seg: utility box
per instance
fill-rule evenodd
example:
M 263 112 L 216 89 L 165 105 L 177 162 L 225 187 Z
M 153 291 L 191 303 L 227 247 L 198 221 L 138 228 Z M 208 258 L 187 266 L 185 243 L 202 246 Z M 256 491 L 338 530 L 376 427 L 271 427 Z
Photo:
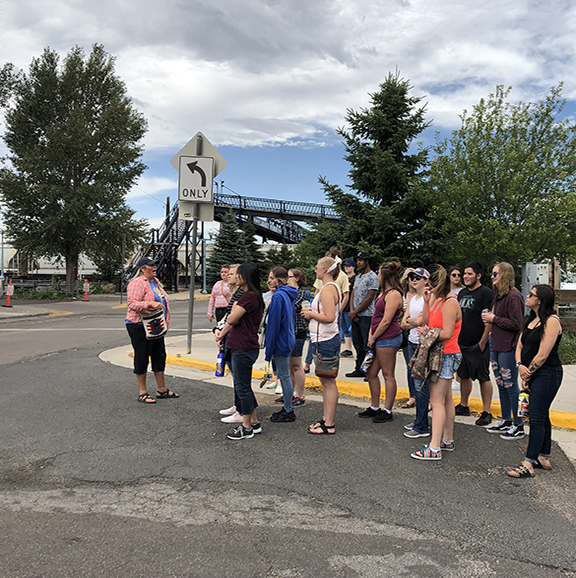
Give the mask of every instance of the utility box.
M 525 297 L 532 287 L 537 284 L 548 284 L 553 285 L 553 264 L 549 263 L 542 263 L 526 262 L 522 268 L 522 284 L 521 291 Z

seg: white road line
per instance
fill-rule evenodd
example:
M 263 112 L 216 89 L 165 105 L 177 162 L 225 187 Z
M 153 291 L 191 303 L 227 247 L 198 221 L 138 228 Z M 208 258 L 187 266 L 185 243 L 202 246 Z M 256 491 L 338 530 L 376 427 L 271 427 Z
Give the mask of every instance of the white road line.
M 64 332 L 75 331 L 126 331 L 126 328 L 89 328 L 83 327 L 85 328 L 14 328 L 2 329 L 2 333 L 9 332 L 43 332 L 60 331 Z M 170 333 L 176 332 L 178 331 L 183 332 L 187 331 L 187 329 L 170 329 Z

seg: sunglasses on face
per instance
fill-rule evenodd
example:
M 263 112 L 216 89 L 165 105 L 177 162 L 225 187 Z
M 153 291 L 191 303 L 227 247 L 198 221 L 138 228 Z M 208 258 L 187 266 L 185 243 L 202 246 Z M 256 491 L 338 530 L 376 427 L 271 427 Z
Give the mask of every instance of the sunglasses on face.
M 451 276 L 454 277 L 461 277 L 461 274 L 459 273 L 452 273 Z
M 491 275 L 492 278 L 494 278 L 498 276 L 499 274 L 499 272 L 492 272 Z
M 537 294 L 531 292 L 526 296 L 529 297 L 538 298 Z
M 424 277 L 417 275 L 413 274 L 409 274 L 408 276 L 409 280 L 413 281 L 415 280 L 417 281 L 423 279 Z

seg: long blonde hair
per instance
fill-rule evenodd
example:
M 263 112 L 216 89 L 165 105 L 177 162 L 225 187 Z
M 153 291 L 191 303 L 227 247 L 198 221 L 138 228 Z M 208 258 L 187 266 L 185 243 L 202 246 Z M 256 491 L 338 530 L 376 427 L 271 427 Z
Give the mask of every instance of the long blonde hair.
M 511 292 L 515 287 L 515 274 L 513 266 L 507 262 L 500 262 L 493 267 L 498 267 L 499 271 L 499 275 L 497 279 L 493 284 L 494 293 L 499 296 L 504 296 Z

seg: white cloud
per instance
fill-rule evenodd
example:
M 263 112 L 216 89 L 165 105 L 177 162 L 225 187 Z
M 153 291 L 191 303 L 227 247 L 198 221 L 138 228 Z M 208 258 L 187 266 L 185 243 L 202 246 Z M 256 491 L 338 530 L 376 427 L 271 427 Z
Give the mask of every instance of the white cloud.
M 147 150 L 175 150 L 200 129 L 216 144 L 251 145 L 297 142 L 306 147 L 339 140 L 332 130 L 342 123 L 346 109 L 367 106 L 369 96 L 395 67 L 413 82 L 415 94 L 427 94 L 429 114 L 437 128 L 457 126 L 459 114 L 501 84 L 514 86 L 513 99 L 537 100 L 561 80 L 565 81 L 565 96 L 576 99 L 576 83 L 572 74 L 576 58 L 576 8 L 565 0 L 518 0 L 510 4 L 495 0 L 380 0 L 317 0 L 313 2 L 301 0 L 195 0 L 187 2 L 144 0 L 102 0 L 98 3 L 85 0 L 21 0 L 3 5 L 2 53 L 6 59 L 24 67 L 48 45 L 64 54 L 76 43 L 89 50 L 92 43 L 101 42 L 117 59 L 117 71 L 126 82 L 130 93 L 149 120 L 150 130 L 146 138 Z M 130 196 L 138 198 L 138 188 Z M 154 186 L 147 182 L 144 190 Z

